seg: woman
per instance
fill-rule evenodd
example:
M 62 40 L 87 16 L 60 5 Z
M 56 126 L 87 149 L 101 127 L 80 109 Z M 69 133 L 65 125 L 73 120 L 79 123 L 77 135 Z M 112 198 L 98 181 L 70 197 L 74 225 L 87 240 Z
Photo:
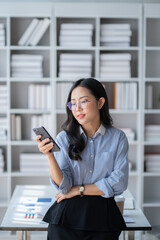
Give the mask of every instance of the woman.
M 122 216 L 114 200 L 114 196 L 122 193 L 127 188 L 128 180 L 128 162 L 127 158 L 128 150 L 128 144 L 126 136 L 121 130 L 117 129 L 112 126 L 112 120 L 109 114 L 109 109 L 107 96 L 105 90 L 100 82 L 92 78 L 78 80 L 73 86 L 70 91 L 67 102 L 67 119 L 63 126 L 64 131 L 59 133 L 56 140 L 61 149 L 59 152 L 51 153 L 48 151 L 53 147 L 53 143 L 47 144 L 49 138 L 40 142 L 40 135 L 36 138 L 38 145 L 40 151 L 47 155 L 50 168 L 50 178 L 53 185 L 58 189 L 57 200 L 51 207 L 45 215 L 44 220 L 49 223 L 48 232 L 48 239 L 61 240 L 117 240 L 122 229 L 125 229 L 125 224 Z

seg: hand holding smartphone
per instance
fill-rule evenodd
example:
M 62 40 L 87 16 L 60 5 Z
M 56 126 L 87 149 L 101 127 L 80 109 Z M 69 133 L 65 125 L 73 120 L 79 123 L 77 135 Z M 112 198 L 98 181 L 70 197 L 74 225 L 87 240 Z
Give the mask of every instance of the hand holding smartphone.
M 39 140 L 45 140 L 43 139 L 49 138 L 50 140 L 47 144 L 51 143 L 52 141 L 54 144 L 53 148 L 48 152 L 55 152 L 60 150 L 60 148 L 48 132 L 42 125 L 41 127 L 37 127 L 32 129 L 38 137 L 38 135 L 41 135 L 41 139 Z

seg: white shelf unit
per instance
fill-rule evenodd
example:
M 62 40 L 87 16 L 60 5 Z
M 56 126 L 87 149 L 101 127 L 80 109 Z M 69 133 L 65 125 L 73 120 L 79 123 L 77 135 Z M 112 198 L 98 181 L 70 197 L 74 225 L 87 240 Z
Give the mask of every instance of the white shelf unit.
M 144 18 L 143 22 L 144 26 L 143 59 L 144 59 L 143 66 L 143 89 L 144 93 L 143 104 L 143 127 L 147 124 L 160 124 L 160 102 L 157 100 L 160 96 L 160 69 L 158 63 L 160 59 L 160 36 L 159 32 L 160 28 L 160 4 L 144 4 Z M 160 181 L 160 172 L 146 172 L 144 167 L 143 169 L 143 208 L 146 215 L 152 225 L 160 225 L 160 221 L 159 217 L 160 211 L 160 198 L 158 186 Z M 160 141 L 146 141 L 144 136 L 145 132 L 145 129 L 142 129 L 143 138 L 143 158 L 146 153 L 159 153 Z M 146 100 L 149 96 L 148 97 L 146 93 L 146 89 L 147 85 L 151 85 L 153 93 L 152 104 L 152 108 L 148 109 L 146 105 Z
M 41 184 L 49 184 L 49 178 L 47 173 L 20 173 L 20 166 L 19 157 L 20 153 L 27 152 L 38 153 L 37 145 L 35 141 L 31 140 L 31 116 L 35 115 L 37 116 L 45 114 L 51 115 L 53 120 L 53 109 L 28 109 L 28 87 L 30 83 L 41 84 L 45 84 L 50 85 L 50 91 L 52 91 L 53 85 L 52 77 L 53 75 L 53 45 L 52 41 L 53 37 L 53 32 L 52 27 L 53 19 L 52 9 L 53 11 L 53 5 L 49 3 L 45 4 L 43 3 L 33 4 L 24 3 L 10 4 L 7 9 L 7 3 L 1 3 L 0 12 L 0 23 L 5 23 L 6 37 L 6 44 L 4 47 L 0 47 L 0 85 L 5 84 L 7 85 L 8 93 L 8 108 L 0 111 L 0 116 L 6 116 L 8 121 L 8 134 L 6 143 L 0 141 L 0 147 L 4 148 L 5 166 L 5 172 L 0 174 L 0 221 L 2 220 L 15 187 L 18 184 Z M 44 78 L 12 78 L 11 67 L 11 56 L 16 53 L 17 54 L 42 54 L 44 58 L 43 65 Z M 48 29 L 44 34 L 38 45 L 34 47 L 28 46 L 18 46 L 18 41 L 23 33 L 34 18 L 42 19 L 47 18 L 51 19 L 51 23 Z M 11 140 L 11 114 L 17 114 L 22 116 L 22 141 Z M 0 239 L 14 239 L 16 235 L 9 232 L 0 232 Z
M 116 4 L 92 4 L 92 9 L 90 4 L 84 4 L 84 5 L 77 3 L 72 5 L 59 3 L 55 5 L 55 17 L 56 21 L 55 24 L 57 29 L 56 34 L 60 33 L 60 23 L 80 23 L 84 22 L 93 24 L 94 28 L 93 33 L 93 46 L 86 48 L 75 47 L 73 48 L 58 46 L 59 40 L 59 35 L 55 37 L 57 43 L 55 47 L 56 54 L 58 57 L 61 52 L 74 53 L 91 53 L 94 58 L 93 65 L 92 76 L 101 81 L 105 86 L 109 99 L 111 116 L 112 116 L 115 127 L 131 127 L 136 133 L 136 139 L 130 143 L 129 158 L 132 163 L 132 170 L 130 173 L 129 186 L 133 194 L 141 205 L 142 200 L 141 187 L 141 174 L 142 168 L 140 159 L 141 155 L 141 145 L 139 144 L 141 141 L 140 129 L 142 105 L 140 96 L 142 85 L 141 59 L 142 51 L 142 4 L 122 4 L 124 3 Z M 122 78 L 115 79 L 113 78 L 100 78 L 100 53 L 129 53 L 132 55 L 131 72 L 131 78 L 126 79 Z M 100 25 L 103 23 L 130 23 L 132 33 L 131 46 L 127 47 L 105 47 L 100 45 Z M 136 110 L 113 109 L 113 85 L 117 82 L 136 82 L 138 87 L 138 105 Z M 65 118 L 65 109 L 56 109 L 57 117 L 57 132 L 60 132 L 60 127 Z M 63 79 L 58 77 L 57 73 L 54 81 L 58 83 L 69 82 L 68 78 Z M 58 71 L 58 62 L 57 61 L 55 67 Z M 90 9 L 89 13 L 87 9 Z

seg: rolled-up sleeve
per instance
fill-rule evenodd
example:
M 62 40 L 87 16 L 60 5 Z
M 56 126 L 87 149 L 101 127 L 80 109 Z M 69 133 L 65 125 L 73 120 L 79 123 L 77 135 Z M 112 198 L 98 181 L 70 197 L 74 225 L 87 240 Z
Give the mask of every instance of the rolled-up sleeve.
M 55 158 L 62 172 L 63 176 L 62 180 L 59 186 L 57 185 L 56 184 L 50 176 L 50 180 L 51 184 L 55 186 L 58 191 L 63 194 L 65 194 L 70 190 L 73 185 L 72 173 L 71 172 L 70 166 L 68 162 L 66 150 L 67 149 L 65 144 L 66 140 L 67 139 L 63 138 L 63 142 L 60 137 L 57 137 L 56 141 L 60 148 L 60 151 L 54 153 Z
M 122 132 L 120 137 L 118 146 L 116 154 L 114 161 L 114 165 L 113 170 L 109 176 L 105 178 L 100 179 L 99 181 L 95 182 L 96 186 L 102 191 L 104 192 L 104 196 L 103 194 L 102 196 L 107 198 L 116 195 L 118 195 L 125 191 L 128 185 L 128 141 L 124 133 Z

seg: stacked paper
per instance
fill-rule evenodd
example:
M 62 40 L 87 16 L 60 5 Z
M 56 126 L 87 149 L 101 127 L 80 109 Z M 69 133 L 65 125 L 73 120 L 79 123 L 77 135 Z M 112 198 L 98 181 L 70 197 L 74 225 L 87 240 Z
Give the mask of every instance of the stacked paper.
M 22 129 L 21 124 L 22 126 L 21 120 L 21 116 L 19 115 L 12 114 L 11 117 L 11 136 L 12 140 L 21 140 L 22 138 Z
M 128 141 L 132 141 L 135 140 L 135 132 L 130 128 L 119 128 L 126 134 L 126 138 L 127 136 Z
M 5 46 L 5 30 L 4 23 L 0 23 L 0 46 Z
M 4 149 L 0 148 L 0 173 L 4 172 L 4 159 L 3 150 Z
M 50 109 L 51 107 L 51 92 L 50 85 L 44 84 L 30 84 L 28 88 L 28 108 L 31 109 Z
M 101 24 L 100 29 L 100 42 L 101 46 L 118 47 L 125 47 L 130 46 L 131 38 L 132 34 L 130 26 L 131 25 L 126 23 L 124 24 L 120 23 L 122 24 Z
M 60 54 L 59 64 L 59 68 L 58 77 L 63 78 L 77 78 L 86 77 L 91 77 L 92 73 L 92 54 L 79 54 L 75 53 L 71 54 L 65 53 L 61 53 L 63 54 Z
M 145 159 L 144 159 L 145 161 L 145 165 L 147 173 L 148 172 L 160 172 L 160 153 L 147 153 L 149 154 L 145 154 Z
M 78 23 L 63 23 L 60 25 L 59 44 L 60 46 L 67 47 L 88 47 L 92 46 L 93 29 L 93 25 L 88 23 L 82 23 L 84 24 Z
M 46 31 L 51 22 L 50 19 L 46 18 L 44 19 L 40 19 L 34 18 L 29 25 L 21 37 L 18 42 L 18 45 L 25 46 L 23 45 L 27 46 L 30 45 L 34 46 L 38 44 L 40 40 Z
M 53 124 L 54 124 L 52 120 L 51 115 L 47 114 L 43 114 L 45 115 L 35 115 L 31 116 L 31 139 L 34 140 L 35 140 L 36 136 L 32 129 L 36 127 L 45 126 L 45 128 L 49 131 L 47 132 L 51 133 L 53 128 Z
M 1 117 L 0 115 L 0 141 L 6 141 L 7 140 L 7 136 L 8 122 L 6 117 Z
M 145 92 L 146 96 L 145 98 L 146 100 L 146 109 L 152 109 L 153 105 L 153 86 L 151 84 L 147 84 L 146 86 L 146 90 L 145 88 L 146 92 Z
M 72 86 L 72 83 L 68 83 L 64 82 L 65 83 L 57 82 L 56 86 L 57 88 L 56 94 L 57 92 L 56 105 L 57 109 L 64 109 L 66 106 L 66 101 L 70 90 Z
M 8 105 L 8 96 L 7 85 L 0 85 L 0 109 L 7 109 Z
M 106 53 L 102 53 L 100 56 L 100 74 L 101 78 L 130 78 L 131 76 L 131 69 L 130 64 L 131 58 L 131 54 L 127 53 L 116 53 L 110 54 Z
M 130 109 L 134 110 L 137 109 L 137 83 L 114 83 L 114 108 L 117 109 Z
M 154 124 L 156 125 L 149 124 L 151 125 L 146 125 L 145 128 L 145 140 L 148 141 L 160 141 L 160 125 L 156 124 L 158 125 Z
M 20 172 L 38 172 L 36 173 L 43 172 L 49 172 L 49 167 L 46 155 L 39 153 L 20 153 Z
M 31 78 L 42 78 L 43 76 L 43 55 L 22 54 L 13 54 L 11 58 L 11 63 L 12 77 L 18 77 L 26 78 L 24 77 Z

